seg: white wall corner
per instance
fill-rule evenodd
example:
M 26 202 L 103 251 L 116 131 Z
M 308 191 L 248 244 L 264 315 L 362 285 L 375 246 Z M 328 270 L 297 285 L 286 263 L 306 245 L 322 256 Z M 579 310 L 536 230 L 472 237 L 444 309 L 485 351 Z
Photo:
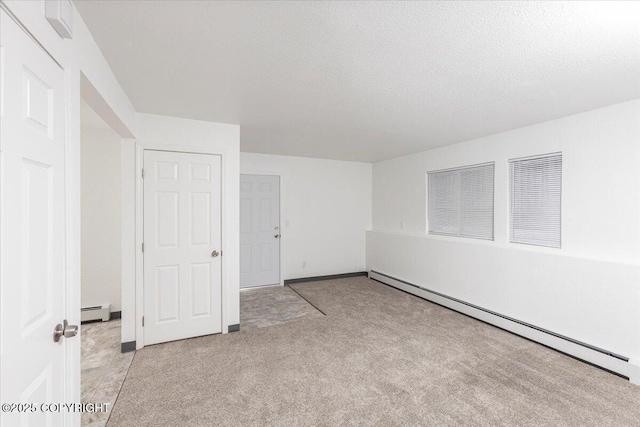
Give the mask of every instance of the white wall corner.
M 639 385 L 640 387 L 640 358 L 631 358 L 628 363 L 629 363 L 629 380 L 632 384 Z

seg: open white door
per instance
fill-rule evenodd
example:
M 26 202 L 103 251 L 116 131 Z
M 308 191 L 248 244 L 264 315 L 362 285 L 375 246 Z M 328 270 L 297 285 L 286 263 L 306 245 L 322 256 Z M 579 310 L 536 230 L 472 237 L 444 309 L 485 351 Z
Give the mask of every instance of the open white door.
M 221 158 L 217 155 L 144 150 L 144 341 L 145 345 L 222 332 L 221 264 Z
M 1 133 L 0 156 L 0 207 L 1 245 L 0 249 L 1 293 L 0 359 L 2 403 L 31 403 L 36 405 L 25 412 L 1 412 L 2 426 L 57 426 L 78 424 L 78 414 L 61 411 L 42 411 L 42 404 L 68 402 L 67 396 L 79 396 L 79 366 L 67 367 L 67 355 L 79 350 L 80 337 L 73 338 L 75 328 L 68 326 L 64 335 L 61 325 L 67 313 L 81 308 L 65 306 L 67 286 L 65 279 L 65 229 L 66 219 L 65 178 L 65 87 L 64 72 L 54 60 L 37 44 L 2 10 L 0 14 L 1 33 L 0 98 Z M 65 381 L 74 376 L 78 381 Z M 53 331 L 59 324 L 57 337 Z
M 240 288 L 280 284 L 280 177 L 271 175 L 256 175 L 242 174 L 240 180 Z

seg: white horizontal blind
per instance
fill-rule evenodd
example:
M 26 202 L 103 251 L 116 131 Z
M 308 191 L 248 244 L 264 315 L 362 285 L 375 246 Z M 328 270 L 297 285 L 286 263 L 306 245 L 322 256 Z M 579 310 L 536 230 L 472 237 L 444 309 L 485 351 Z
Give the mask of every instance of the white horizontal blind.
M 428 215 L 429 233 L 489 240 L 493 240 L 494 212 L 494 163 L 442 171 L 428 172 Z
M 561 244 L 561 200 L 562 178 L 562 153 L 556 153 L 548 155 L 510 160 L 510 242 L 559 248 Z

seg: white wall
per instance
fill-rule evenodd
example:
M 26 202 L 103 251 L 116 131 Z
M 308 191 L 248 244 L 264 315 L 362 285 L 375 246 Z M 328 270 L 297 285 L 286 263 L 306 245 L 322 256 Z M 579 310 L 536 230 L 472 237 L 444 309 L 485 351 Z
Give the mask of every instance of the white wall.
M 371 203 L 372 165 L 368 163 L 351 162 L 249 153 L 241 153 L 240 158 L 241 173 L 256 173 L 281 175 L 281 232 L 282 280 L 295 278 L 365 271 L 365 231 L 371 229 Z
M 92 306 L 110 303 L 112 311 L 121 311 L 121 181 L 120 170 L 121 138 L 111 130 L 82 129 L 81 138 L 81 301 L 82 307 Z
M 640 187 L 640 99 L 451 146 L 377 163 L 373 167 L 373 232 L 368 234 L 367 261 L 370 268 L 581 341 L 633 358 L 640 357 Z M 557 151 L 563 154 L 562 249 L 542 248 L 508 243 L 508 159 Z M 495 161 L 495 242 L 426 235 L 426 171 Z
M 121 177 L 121 271 L 121 305 L 122 309 L 121 318 L 121 343 L 136 341 L 136 295 L 135 291 L 136 269 L 136 244 L 135 240 L 136 232 L 136 188 L 135 184 L 137 175 L 136 156 L 136 145 L 135 140 L 121 140 L 121 167 L 120 171 Z
M 141 333 L 142 300 L 141 295 L 141 270 L 136 268 L 136 255 L 141 261 L 141 248 L 136 243 L 136 235 L 140 242 L 142 237 L 141 216 L 136 219 L 136 203 L 141 200 L 141 188 L 136 188 L 136 183 L 140 173 L 141 164 L 136 163 L 137 150 L 140 155 L 143 147 L 157 149 L 170 149 L 191 152 L 214 152 L 222 155 L 222 235 L 224 257 L 222 257 L 223 319 L 223 331 L 227 332 L 227 325 L 239 324 L 239 143 L 239 126 L 145 114 L 137 114 L 136 126 L 137 148 L 123 140 L 121 155 L 122 169 L 121 173 L 122 185 L 122 266 L 123 342 L 136 341 L 138 346 L 142 343 L 135 335 Z

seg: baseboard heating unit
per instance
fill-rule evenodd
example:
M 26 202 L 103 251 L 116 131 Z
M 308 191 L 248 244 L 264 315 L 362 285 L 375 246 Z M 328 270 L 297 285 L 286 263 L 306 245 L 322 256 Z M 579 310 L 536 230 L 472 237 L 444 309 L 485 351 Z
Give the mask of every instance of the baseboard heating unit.
M 637 384 L 640 383 L 640 367 L 636 364 L 630 362 L 629 358 L 597 347 L 518 320 L 443 294 L 371 269 L 369 273 L 369 278 L 393 287 L 482 321 L 531 340 L 564 353 L 570 356 L 601 368 L 628 379 Z
M 81 322 L 96 321 L 94 320 L 110 321 L 110 304 L 102 304 L 104 305 L 97 306 L 85 307 L 81 308 Z

